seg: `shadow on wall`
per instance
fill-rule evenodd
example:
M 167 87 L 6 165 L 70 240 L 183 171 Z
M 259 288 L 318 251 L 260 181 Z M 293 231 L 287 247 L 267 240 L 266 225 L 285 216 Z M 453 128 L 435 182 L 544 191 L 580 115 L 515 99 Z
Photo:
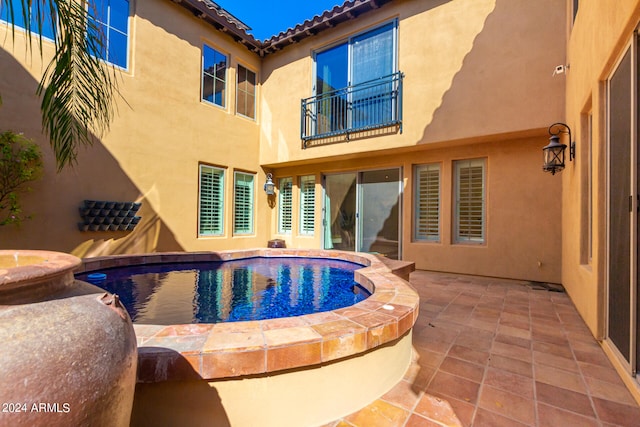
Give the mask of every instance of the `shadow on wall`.
M 32 191 L 22 196 L 22 207 L 24 212 L 33 216 L 19 227 L 11 226 L 0 227 L 0 248 L 13 249 L 42 249 L 68 252 L 80 257 L 114 254 L 182 250 L 172 233 L 153 209 L 151 201 L 158 196 L 152 192 L 144 192 L 131 181 L 118 162 L 96 137 L 92 147 L 79 149 L 77 165 L 57 173 L 54 156 L 48 140 L 42 133 L 40 106 L 40 100 L 35 94 L 38 82 L 7 50 L 0 48 L 0 92 L 3 102 L 0 108 L 0 129 L 19 132 L 38 143 L 42 152 L 45 169 L 43 178 L 31 185 Z M 86 199 L 142 202 L 142 207 L 137 214 L 143 218 L 134 231 L 80 231 L 77 224 L 82 220 L 78 209 Z M 16 52 L 16 57 L 21 58 L 22 53 Z M 6 43 L 11 50 L 11 40 Z M 35 58 L 39 53 L 33 52 Z
M 160 425 L 175 426 L 181 425 L 198 426 L 212 426 L 227 427 L 231 425 L 217 390 L 209 385 L 191 366 L 188 360 L 179 353 L 172 349 L 159 347 L 140 347 L 141 356 L 138 363 L 138 378 L 141 382 L 148 376 L 156 375 L 158 360 L 162 360 L 162 366 L 167 370 L 173 372 L 179 372 L 180 381 L 169 381 L 150 383 L 139 382 L 136 386 L 131 422 L 131 427 L 140 426 Z M 152 355 L 147 360 L 144 356 L 146 349 Z
M 554 66 L 565 62 L 565 22 L 564 5 L 552 0 L 542 0 L 534 2 L 523 0 L 492 0 L 472 5 L 484 9 L 485 20 L 475 22 L 473 32 L 465 31 L 466 37 L 453 37 L 448 40 L 437 40 L 432 43 L 440 43 L 439 47 L 429 46 L 430 50 L 439 50 L 443 53 L 442 60 L 449 68 L 459 70 L 451 75 L 451 80 L 441 79 L 442 87 L 428 87 L 413 96 L 423 96 L 427 103 L 430 98 L 442 100 L 424 130 L 420 144 L 442 141 L 451 141 L 476 136 L 501 134 L 529 129 L 546 129 L 548 124 L 564 116 L 564 76 L 552 76 Z M 447 58 L 445 53 L 457 44 L 468 51 L 464 54 L 453 58 Z M 470 24 L 465 22 L 456 24 L 467 28 Z M 548 7 L 540 6 L 545 2 Z

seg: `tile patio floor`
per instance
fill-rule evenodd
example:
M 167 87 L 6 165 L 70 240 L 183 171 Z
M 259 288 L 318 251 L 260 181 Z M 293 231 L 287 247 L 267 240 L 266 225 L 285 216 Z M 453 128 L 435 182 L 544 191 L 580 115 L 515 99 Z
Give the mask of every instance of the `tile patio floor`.
M 525 282 L 417 271 L 411 274 L 411 282 L 420 294 L 420 314 L 413 331 L 414 359 L 403 380 L 381 398 L 359 411 L 329 424 L 324 427 L 427 427 L 448 425 L 481 427 L 522 426 L 580 427 L 585 426 L 640 426 L 640 408 L 625 387 L 565 293 L 534 289 Z

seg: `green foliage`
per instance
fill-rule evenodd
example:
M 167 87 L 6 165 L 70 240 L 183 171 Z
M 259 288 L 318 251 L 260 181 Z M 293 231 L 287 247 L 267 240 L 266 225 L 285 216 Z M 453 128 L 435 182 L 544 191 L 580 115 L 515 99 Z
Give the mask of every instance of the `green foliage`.
M 10 131 L 0 133 L 0 226 L 12 224 L 18 225 L 24 220 L 31 217 L 23 213 L 20 203 L 19 194 L 31 191 L 27 184 L 38 179 L 42 176 L 43 168 L 42 158 L 39 148 L 35 143 L 21 135 Z

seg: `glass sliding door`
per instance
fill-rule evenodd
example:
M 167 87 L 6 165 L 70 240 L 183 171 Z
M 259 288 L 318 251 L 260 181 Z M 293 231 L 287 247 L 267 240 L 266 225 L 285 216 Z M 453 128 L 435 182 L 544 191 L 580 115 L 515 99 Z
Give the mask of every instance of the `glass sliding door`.
M 378 253 L 393 259 L 400 259 L 400 210 L 401 192 L 400 169 L 391 169 L 356 172 L 326 175 L 324 181 L 324 249 L 330 249 Z
M 356 251 L 356 238 L 355 234 L 356 230 L 355 226 L 356 220 L 356 185 L 357 173 L 345 173 L 343 174 L 326 175 L 325 180 L 324 245 L 324 249 L 331 249 L 352 251 Z
M 387 169 L 361 172 L 359 206 L 359 251 L 379 253 L 393 259 L 398 259 L 400 250 L 400 169 Z

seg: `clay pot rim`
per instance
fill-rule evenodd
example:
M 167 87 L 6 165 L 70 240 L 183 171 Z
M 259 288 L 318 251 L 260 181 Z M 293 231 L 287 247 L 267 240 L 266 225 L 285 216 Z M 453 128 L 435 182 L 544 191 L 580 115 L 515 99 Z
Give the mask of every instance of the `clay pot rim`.
M 17 254 L 19 260 L 21 256 L 23 257 L 32 257 L 41 258 L 42 262 L 12 267 L 0 267 L 0 292 L 35 283 L 54 277 L 72 273 L 72 271 L 78 268 L 82 262 L 79 258 L 69 254 L 60 252 L 41 250 L 0 250 L 0 257 L 7 256 L 13 257 Z

